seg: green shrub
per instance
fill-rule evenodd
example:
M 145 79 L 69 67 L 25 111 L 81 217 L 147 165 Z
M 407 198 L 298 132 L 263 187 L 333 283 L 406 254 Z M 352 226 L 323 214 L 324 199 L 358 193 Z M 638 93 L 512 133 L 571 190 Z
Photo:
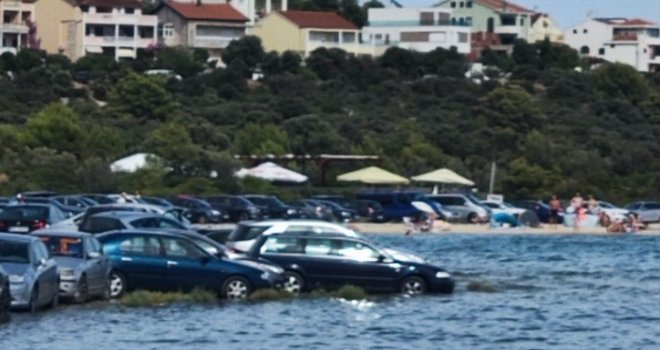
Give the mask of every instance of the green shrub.
M 348 300 L 362 300 L 368 297 L 367 293 L 361 288 L 356 286 L 350 285 L 345 285 L 338 290 L 332 293 L 331 295 L 336 298 L 340 298 Z
M 176 292 L 160 292 L 140 290 L 125 295 L 121 300 L 122 305 L 129 307 L 148 307 L 157 306 L 181 302 L 192 303 L 209 303 L 218 299 L 215 293 L 205 290 L 197 288 L 188 293 Z

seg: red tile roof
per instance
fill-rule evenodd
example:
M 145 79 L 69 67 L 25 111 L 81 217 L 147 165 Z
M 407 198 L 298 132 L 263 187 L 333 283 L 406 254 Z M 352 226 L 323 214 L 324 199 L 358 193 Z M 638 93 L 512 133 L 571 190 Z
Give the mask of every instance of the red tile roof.
M 533 11 L 512 3 L 508 1 L 502 0 L 475 0 L 475 2 L 480 4 L 491 9 L 500 11 L 505 10 L 510 12 L 514 12 L 533 13 Z
M 277 12 L 301 28 L 311 28 L 334 29 L 341 29 L 356 30 L 358 29 L 353 23 L 333 12 L 298 11 L 279 11 Z
M 190 20 L 209 20 L 236 21 L 245 22 L 250 20 L 229 4 L 209 4 L 185 3 L 173 1 L 163 3 L 184 18 Z
M 637 18 L 633 18 L 635 19 L 629 19 L 622 23 L 622 25 L 655 25 L 655 23 L 643 19 Z
M 138 0 L 83 0 L 79 1 L 80 6 L 81 5 L 93 6 L 110 7 L 125 7 L 138 8 L 142 8 L 143 6 L 142 2 Z

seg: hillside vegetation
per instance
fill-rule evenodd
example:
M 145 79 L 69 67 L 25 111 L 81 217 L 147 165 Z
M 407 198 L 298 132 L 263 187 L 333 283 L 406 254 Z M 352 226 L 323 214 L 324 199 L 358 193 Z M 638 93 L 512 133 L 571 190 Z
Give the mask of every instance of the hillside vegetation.
M 510 58 L 485 51 L 483 60 L 488 68 L 479 80 L 466 78 L 467 61 L 457 53 L 440 49 L 424 55 L 392 47 L 380 58 L 355 57 L 335 49 L 319 49 L 304 61 L 295 53 L 264 53 L 258 38 L 247 37 L 230 45 L 225 56 L 226 68 L 209 69 L 207 52 L 171 48 L 158 50 L 133 61 L 115 63 L 108 57 L 91 55 L 71 64 L 65 57 L 25 49 L 16 56 L 3 54 L 0 60 L 0 187 L 4 195 L 30 189 L 48 189 L 65 192 L 136 191 L 144 193 L 270 191 L 269 187 L 254 181 L 238 182 L 231 174 L 239 165 L 232 154 L 315 154 L 328 153 L 381 155 L 380 166 L 407 176 L 446 166 L 476 181 L 480 189 L 486 189 L 491 161 L 498 163 L 496 191 L 512 197 L 540 198 L 555 193 L 566 197 L 577 191 L 616 201 L 659 196 L 660 75 L 642 75 L 626 65 L 604 64 L 595 70 L 588 70 L 573 49 L 545 42 L 531 45 L 518 41 Z M 116 175 L 108 172 L 108 163 L 135 152 L 151 152 L 163 160 L 135 174 Z M 369 164 L 332 164 L 327 175 L 331 186 L 335 174 Z M 171 69 L 182 79 L 142 74 L 147 69 Z M 309 162 L 306 169 L 314 184 L 318 184 L 317 169 Z M 255 68 L 265 73 L 261 82 L 248 81 Z

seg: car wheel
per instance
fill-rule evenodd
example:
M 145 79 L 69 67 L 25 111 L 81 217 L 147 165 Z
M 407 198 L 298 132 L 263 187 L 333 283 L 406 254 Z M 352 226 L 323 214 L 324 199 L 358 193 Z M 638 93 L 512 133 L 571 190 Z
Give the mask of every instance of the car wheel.
M 77 291 L 75 295 L 75 302 L 81 304 L 79 303 L 84 303 L 88 300 L 89 296 L 89 287 L 88 285 L 86 276 L 82 276 L 78 284 Z
M 423 294 L 427 292 L 427 286 L 425 281 L 421 278 L 417 276 L 412 276 L 403 280 L 401 290 L 402 293 L 406 295 L 418 295 Z
M 478 223 L 478 217 L 476 213 L 470 213 L 467 217 L 467 221 L 474 224 Z
M 230 277 L 223 283 L 221 291 L 221 296 L 229 300 L 242 300 L 247 298 L 251 291 L 251 287 L 249 283 L 244 277 L 234 276 Z
M 33 288 L 31 293 L 29 302 L 28 307 L 29 312 L 33 314 L 37 312 L 38 308 L 38 298 L 39 294 L 38 289 L 38 285 L 35 285 Z
M 119 298 L 123 296 L 127 289 L 127 284 L 126 279 L 121 273 L 113 271 L 110 277 L 110 298 Z
M 10 321 L 10 309 L 11 303 L 10 286 L 8 282 L 3 291 L 1 296 L 0 294 L 0 323 Z
M 283 289 L 288 292 L 294 294 L 299 294 L 305 290 L 305 281 L 303 277 L 299 273 L 291 271 L 287 271 L 284 273 L 285 281 L 283 285 Z

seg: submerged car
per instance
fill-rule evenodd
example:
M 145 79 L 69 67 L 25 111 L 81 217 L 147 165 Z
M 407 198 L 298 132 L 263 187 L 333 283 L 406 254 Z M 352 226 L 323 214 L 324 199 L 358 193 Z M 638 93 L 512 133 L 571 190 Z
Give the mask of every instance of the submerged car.
M 238 261 L 211 253 L 192 239 L 183 235 L 171 233 L 137 230 L 110 232 L 97 236 L 103 247 L 104 253 L 109 256 L 112 264 L 111 281 L 111 297 L 120 297 L 128 291 L 138 289 L 165 291 L 189 290 L 199 288 L 217 292 L 219 296 L 229 299 L 245 299 L 252 291 L 262 288 L 271 288 L 284 281 L 283 275 L 249 261 Z
M 58 304 L 59 296 L 59 281 L 56 262 L 51 258 L 45 245 L 36 237 L 28 235 L 0 234 L 0 265 L 9 275 L 11 295 L 12 296 L 11 307 L 18 309 L 27 309 L 33 312 L 42 307 L 48 305 L 54 306 Z
M 57 264 L 60 281 L 59 288 L 59 297 L 73 299 L 76 303 L 83 303 L 94 297 L 109 299 L 109 276 L 111 267 L 109 259 L 102 254 L 102 247 L 99 241 L 89 233 L 70 231 L 37 231 L 32 233 L 44 243 Z
M 454 283 L 449 273 L 442 268 L 431 264 L 411 254 L 405 254 L 399 251 L 382 249 L 362 239 L 333 235 L 323 235 L 304 233 L 262 236 L 252 248 L 248 255 L 258 258 L 263 258 L 276 263 L 285 269 L 286 281 L 283 288 L 292 293 L 308 291 L 318 288 L 334 289 L 346 285 L 354 285 L 371 292 L 398 292 L 413 295 L 431 292 L 453 293 Z

